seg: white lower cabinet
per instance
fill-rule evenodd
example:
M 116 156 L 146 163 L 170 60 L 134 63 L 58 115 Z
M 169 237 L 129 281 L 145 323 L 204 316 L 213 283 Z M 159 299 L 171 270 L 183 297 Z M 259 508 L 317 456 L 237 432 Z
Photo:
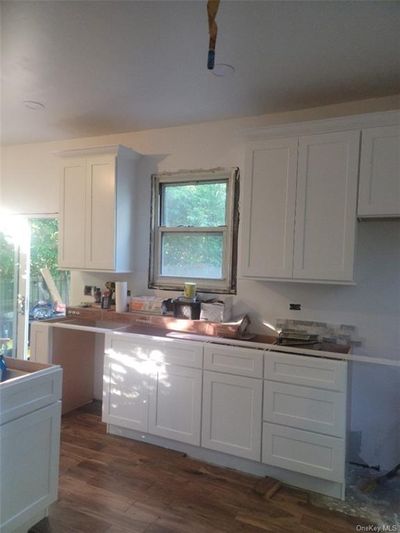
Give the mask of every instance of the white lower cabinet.
M 269 423 L 263 423 L 263 432 L 262 463 L 283 468 L 292 471 L 331 481 L 344 482 L 345 456 L 345 441 L 342 439 Z
M 137 338 L 133 335 L 111 335 L 106 336 L 103 382 L 103 421 L 109 424 L 140 431 L 194 445 L 200 445 L 202 374 L 202 370 L 191 366 L 202 366 L 202 346 L 198 343 L 159 340 L 149 341 Z M 169 364 L 169 360 L 182 361 L 182 365 Z
M 343 361 L 338 361 L 273 352 L 265 352 L 265 370 L 263 414 L 262 463 L 345 485 L 346 399 L 347 377 L 347 364 Z
M 148 394 L 149 384 L 152 377 L 151 368 L 148 362 L 146 345 L 142 346 L 128 338 L 110 336 L 106 335 L 103 382 L 103 408 L 102 418 L 104 422 L 135 430 L 148 431 Z
M 0 529 L 2 533 L 26 532 L 37 522 L 46 516 L 48 506 L 57 500 L 60 444 L 61 393 L 62 369 L 56 366 L 39 365 L 26 361 L 9 359 L 7 362 L 10 372 L 20 373 L 19 377 L 9 379 L 0 384 Z
M 213 372 L 205 371 L 203 379 L 203 409 L 202 432 L 202 446 L 211 449 L 258 461 L 260 460 L 261 437 L 262 389 L 262 380 Z
M 201 407 L 202 377 L 202 370 L 171 365 L 158 368 L 150 390 L 149 405 L 149 433 L 195 445 L 200 445 Z
M 106 335 L 106 348 L 104 368 L 104 387 L 103 420 L 111 425 L 110 432 L 185 451 L 184 444 L 192 445 L 186 452 L 203 459 L 264 475 L 273 468 L 273 475 L 288 483 L 336 497 L 343 497 L 345 477 L 347 363 L 341 361 L 226 345 L 144 337 L 140 335 L 114 333 Z M 123 428 L 140 431 L 137 436 Z M 250 471 L 249 462 L 240 459 L 252 460 Z
M 57 499 L 61 405 L 59 401 L 48 406 L 10 422 L 1 427 L 0 443 L 1 453 L 1 510 L 0 530 L 5 533 L 14 531 L 19 525 L 24 523 L 35 513 L 48 506 Z

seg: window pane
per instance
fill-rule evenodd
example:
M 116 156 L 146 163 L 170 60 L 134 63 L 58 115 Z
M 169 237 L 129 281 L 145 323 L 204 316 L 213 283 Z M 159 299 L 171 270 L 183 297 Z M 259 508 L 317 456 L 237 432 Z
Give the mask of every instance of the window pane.
M 197 278 L 222 279 L 223 252 L 223 233 L 180 233 L 178 234 L 164 233 L 162 237 L 161 250 L 161 275 L 188 278 Z
M 203 227 L 212 227 L 226 225 L 227 181 L 222 182 L 197 182 L 185 184 L 166 184 L 162 185 L 162 221 L 160 225 L 170 227 L 186 226 Z

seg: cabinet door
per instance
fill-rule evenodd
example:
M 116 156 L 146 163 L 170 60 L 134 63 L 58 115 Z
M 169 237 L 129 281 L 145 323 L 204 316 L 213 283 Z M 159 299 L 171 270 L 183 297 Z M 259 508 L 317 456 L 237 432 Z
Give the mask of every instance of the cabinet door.
M 200 445 L 201 407 L 202 373 L 201 369 L 195 369 L 169 365 L 160 365 L 156 372 L 155 379 L 151 387 L 149 407 L 149 433 L 194 445 Z
M 115 218 L 116 202 L 115 179 L 115 157 L 111 156 L 101 156 L 87 160 L 87 198 L 86 251 L 86 268 L 100 270 L 113 270 L 115 267 Z
M 7 533 L 15 531 L 47 507 L 57 499 L 60 435 L 61 401 L 57 402 L 0 426 L 0 462 L 1 466 L 0 487 L 0 531 Z
M 297 138 L 253 142 L 248 145 L 246 156 L 246 166 L 244 186 L 244 227 L 242 235 L 242 240 L 244 249 L 242 271 L 245 276 L 254 277 L 291 278 L 293 265 L 293 241 L 296 189 L 297 151 Z
M 85 264 L 85 228 L 86 206 L 86 164 L 84 160 L 71 160 L 64 163 L 61 181 L 60 202 L 59 252 L 58 263 L 61 268 L 84 268 Z
M 141 431 L 148 431 L 148 397 L 149 383 L 152 379 L 152 369 L 150 368 L 146 350 L 140 345 L 125 339 L 116 339 L 111 336 L 106 336 L 103 381 L 103 397 L 102 418 L 103 422 Z
M 202 446 L 211 449 L 254 460 L 260 461 L 261 437 L 262 391 L 262 381 L 257 379 L 205 371 L 203 379 L 203 407 L 202 430 Z
M 299 142 L 299 152 L 295 232 L 294 266 L 293 277 L 297 279 L 336 281 L 352 281 L 355 240 L 358 162 L 359 152 L 359 133 L 350 131 L 300 137 Z
M 400 126 L 394 126 L 370 128 L 362 130 L 362 139 L 360 169 L 360 176 L 358 210 L 358 216 L 400 216 Z

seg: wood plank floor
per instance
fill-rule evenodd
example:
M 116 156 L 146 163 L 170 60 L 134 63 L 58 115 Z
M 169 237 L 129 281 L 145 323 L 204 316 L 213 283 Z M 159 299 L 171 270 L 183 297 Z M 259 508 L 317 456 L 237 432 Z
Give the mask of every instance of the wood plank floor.
M 355 531 L 356 524 L 365 524 L 360 520 L 312 506 L 306 492 L 282 486 L 278 489 L 273 480 L 260 478 L 213 466 L 191 459 L 180 453 L 143 443 L 108 435 L 100 419 L 98 405 L 93 404 L 64 416 L 62 422 L 62 434 L 59 500 L 49 508 L 49 517 L 31 529 L 31 533 L 71 533 L 78 532 L 101 533 L 158 533 L 187 532 L 193 533 L 238 532 L 284 532 L 300 533 L 333 532 L 337 533 Z

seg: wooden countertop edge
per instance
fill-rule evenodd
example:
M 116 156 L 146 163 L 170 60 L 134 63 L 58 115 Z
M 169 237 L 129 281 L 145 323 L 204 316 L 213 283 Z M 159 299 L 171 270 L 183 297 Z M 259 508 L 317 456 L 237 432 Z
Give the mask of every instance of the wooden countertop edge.
M 230 338 L 201 336 L 201 339 L 195 337 L 200 337 L 200 335 L 169 331 L 165 337 L 158 335 L 151 335 L 151 325 L 149 329 L 150 336 L 162 338 L 173 338 L 177 340 L 183 340 L 230 345 L 249 348 L 290 354 L 301 355 L 346 361 L 353 363 L 362 363 L 380 365 L 394 367 L 400 367 L 400 362 L 393 359 L 375 357 L 324 351 L 320 350 L 311 350 L 293 347 Z M 92 326 L 84 326 L 54 321 L 55 322 L 46 322 L 54 327 L 59 327 L 67 329 L 77 329 L 85 331 L 90 331 L 94 333 L 112 333 L 147 336 L 147 334 L 140 332 L 136 333 L 123 331 L 126 324 L 121 324 L 121 328 L 110 329 Z

